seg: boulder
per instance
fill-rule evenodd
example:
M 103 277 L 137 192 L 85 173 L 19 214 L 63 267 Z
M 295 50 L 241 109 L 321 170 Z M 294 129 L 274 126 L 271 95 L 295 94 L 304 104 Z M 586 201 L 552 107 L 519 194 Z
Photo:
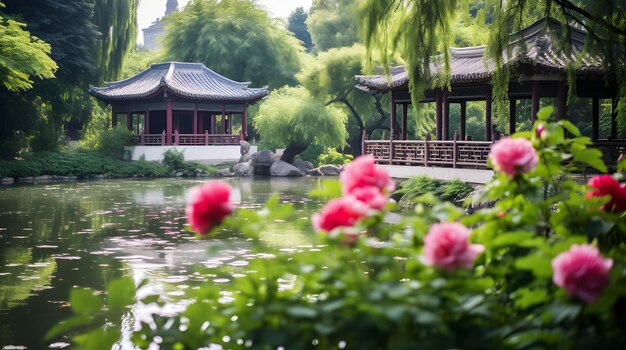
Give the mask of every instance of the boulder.
M 269 150 L 265 150 L 252 154 L 252 165 L 254 169 L 254 175 L 261 175 L 270 176 L 270 169 L 273 164 L 278 158 L 278 156 Z
M 249 153 L 251 147 L 249 143 L 246 141 L 242 140 L 241 142 L 240 140 L 240 152 L 241 156 L 243 156 Z
M 314 167 L 312 164 L 312 163 L 298 159 L 293 162 L 293 165 L 299 169 L 304 173 L 305 173 L 309 170 L 314 169 Z
M 249 162 L 238 163 L 233 166 L 233 170 L 234 176 L 245 177 L 253 176 L 254 174 L 254 169 L 252 165 L 252 161 L 247 161 Z
M 305 173 L 307 174 L 305 175 L 316 176 L 322 176 L 324 175 L 319 169 L 313 168 L 315 169 L 308 169 Z
M 218 171 L 218 175 L 224 177 L 231 177 L 235 175 L 228 169 L 221 169 Z
M 321 173 L 325 176 L 337 176 L 339 175 L 341 171 L 340 167 L 333 165 L 323 165 L 318 168 Z
M 183 177 L 185 174 L 182 172 L 176 172 L 175 175 L 177 177 Z
M 250 154 L 245 154 L 241 156 L 238 162 L 239 163 L 243 163 L 248 162 L 252 160 L 252 155 Z
M 303 172 L 296 167 L 286 162 L 280 160 L 276 160 L 272 165 L 270 169 L 270 176 L 284 177 L 299 176 L 303 176 Z

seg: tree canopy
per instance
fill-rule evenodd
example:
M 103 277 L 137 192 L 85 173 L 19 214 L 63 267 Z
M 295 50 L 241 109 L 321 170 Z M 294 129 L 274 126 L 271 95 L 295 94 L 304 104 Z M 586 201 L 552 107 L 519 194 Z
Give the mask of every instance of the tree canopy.
M 309 33 L 308 28 L 306 22 L 308 16 L 302 7 L 298 7 L 292 12 L 288 18 L 288 22 L 287 29 L 293 33 L 296 37 L 296 38 L 300 40 L 307 51 L 311 50 L 313 45 L 310 32 Z
M 240 81 L 251 81 L 254 86 L 268 85 L 273 88 L 296 83 L 295 75 L 299 68 L 299 55 L 304 51 L 297 39 L 288 31 L 280 26 L 256 2 L 249 0 L 193 0 L 182 11 L 174 13 L 166 18 L 166 36 L 164 40 L 165 51 L 169 59 L 204 63 L 208 67 L 232 79 Z
M 254 116 L 253 125 L 266 145 L 279 148 L 286 148 L 281 159 L 290 163 L 294 156 L 304 151 L 309 145 L 314 144 L 326 148 L 335 148 L 344 146 L 347 135 L 345 126 L 346 116 L 341 110 L 333 107 L 325 107 L 323 103 L 311 97 L 309 93 L 303 88 L 283 87 L 271 93 L 269 97 L 260 104 L 258 113 Z
M 32 76 L 41 79 L 48 79 L 54 77 L 54 73 L 58 67 L 56 63 L 50 57 L 51 46 L 38 38 L 33 36 L 28 32 L 25 24 L 9 18 L 0 11 L 0 84 L 8 90 L 13 92 L 26 90 L 32 88 L 33 84 Z M 0 9 L 5 6 L 0 1 Z
M 307 21 L 308 28 L 314 44 L 314 49 L 319 52 L 338 47 L 351 46 L 359 41 L 357 26 L 357 15 L 358 0 L 313 0 L 312 6 Z

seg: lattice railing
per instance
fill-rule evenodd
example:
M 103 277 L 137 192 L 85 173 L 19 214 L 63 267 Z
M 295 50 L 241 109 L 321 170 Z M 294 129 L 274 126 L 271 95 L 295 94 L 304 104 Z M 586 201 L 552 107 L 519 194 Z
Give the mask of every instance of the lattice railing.
M 240 139 L 240 135 L 209 134 L 208 133 L 200 134 L 178 134 L 176 131 L 171 137 L 172 145 L 239 145 Z M 161 145 L 167 145 L 167 137 L 165 131 L 161 134 L 144 134 L 134 135 L 132 138 L 132 142 L 137 145 L 144 145 L 148 146 Z
M 389 141 L 383 141 L 364 141 L 365 149 L 365 154 L 370 154 L 374 156 L 378 160 L 390 160 L 390 145 Z

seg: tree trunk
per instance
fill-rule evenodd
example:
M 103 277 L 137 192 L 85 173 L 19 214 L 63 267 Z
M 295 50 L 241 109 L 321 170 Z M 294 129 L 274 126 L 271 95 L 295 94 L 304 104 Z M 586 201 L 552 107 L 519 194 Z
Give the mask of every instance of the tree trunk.
M 281 155 L 281 160 L 288 163 L 293 163 L 295 156 L 305 151 L 308 147 L 308 145 L 300 144 L 296 143 L 292 141 L 292 142 L 289 143 L 287 147 L 284 151 L 282 157 Z

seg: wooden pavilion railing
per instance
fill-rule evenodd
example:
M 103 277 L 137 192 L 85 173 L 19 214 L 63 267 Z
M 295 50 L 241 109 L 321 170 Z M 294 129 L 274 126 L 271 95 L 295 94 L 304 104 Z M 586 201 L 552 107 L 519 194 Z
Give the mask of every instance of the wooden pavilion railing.
M 486 169 L 488 157 L 493 142 L 477 141 L 408 141 L 396 140 L 392 141 L 386 140 L 363 140 L 363 153 L 373 155 L 376 159 L 377 163 L 384 164 L 429 166 L 463 168 Z M 626 140 L 595 140 L 594 145 L 604 154 L 604 161 L 608 164 L 616 164 L 617 160 L 621 154 L 626 154 Z
M 238 145 L 241 139 L 241 135 L 217 134 L 209 134 L 207 130 L 204 134 L 180 134 L 176 131 L 172 136 L 172 145 L 185 145 L 189 146 L 196 145 Z M 158 134 L 141 134 L 133 136 L 133 143 L 137 145 L 150 146 L 156 146 L 167 145 L 167 136 L 165 132 Z
M 473 168 L 486 168 L 488 157 L 492 142 L 470 141 L 408 141 L 396 140 L 392 141 L 384 140 L 364 140 L 365 154 L 370 154 L 374 156 L 379 163 L 388 164 L 454 167 Z

